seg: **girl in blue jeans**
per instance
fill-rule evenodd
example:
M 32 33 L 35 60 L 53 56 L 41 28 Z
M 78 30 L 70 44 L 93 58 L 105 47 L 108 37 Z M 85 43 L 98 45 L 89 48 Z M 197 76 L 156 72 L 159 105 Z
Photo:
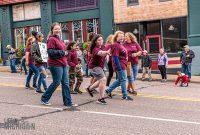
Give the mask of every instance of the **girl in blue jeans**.
M 50 99 L 52 95 L 59 85 L 62 84 L 62 90 L 63 102 L 64 106 L 71 107 L 79 106 L 77 104 L 73 104 L 72 101 L 70 93 L 69 82 L 69 77 L 68 73 L 69 67 L 68 69 L 67 59 L 66 55 L 68 54 L 66 50 L 66 47 L 64 43 L 59 37 L 60 33 L 61 35 L 61 31 L 60 24 L 58 23 L 53 23 L 51 27 L 51 29 L 49 37 L 47 43 L 48 60 L 48 64 L 50 71 L 52 75 L 53 81 L 42 96 L 41 99 L 42 104 L 45 105 L 51 105 L 49 102 Z
M 35 93 L 44 93 L 41 89 L 41 84 L 43 84 L 44 90 L 45 91 L 47 90 L 46 77 L 47 73 L 46 72 L 46 64 L 48 57 L 46 44 L 41 42 L 44 40 L 43 35 L 41 32 L 36 32 L 35 31 L 34 36 L 36 40 L 33 44 L 32 47 L 32 52 L 31 52 L 33 57 L 35 61 L 35 64 L 38 70 L 39 74 L 38 84 L 37 89 Z
M 134 100 L 130 97 L 129 97 L 127 92 L 126 85 L 126 79 L 127 77 L 126 70 L 128 58 L 127 50 L 124 48 L 122 44 L 124 40 L 124 32 L 120 31 L 117 31 L 114 36 L 113 38 L 114 44 L 112 45 L 110 53 L 111 53 L 113 65 L 113 69 L 117 72 L 117 80 L 112 83 L 108 88 L 106 91 L 107 95 L 111 98 L 112 98 L 112 92 L 116 87 L 121 86 L 122 94 L 123 95 L 122 98 L 124 100 Z
M 36 81 L 37 83 L 38 74 L 39 74 L 37 69 L 34 63 L 35 63 L 33 57 L 31 55 L 32 41 L 33 43 L 34 39 L 33 37 L 29 37 L 27 40 L 26 47 L 26 64 L 29 68 L 28 77 L 27 75 L 26 84 L 26 89 L 30 89 L 31 88 L 30 84 L 30 80 L 31 80 L 33 74 L 34 74 L 33 81 L 33 88 L 37 89 L 35 88 L 37 88 Z

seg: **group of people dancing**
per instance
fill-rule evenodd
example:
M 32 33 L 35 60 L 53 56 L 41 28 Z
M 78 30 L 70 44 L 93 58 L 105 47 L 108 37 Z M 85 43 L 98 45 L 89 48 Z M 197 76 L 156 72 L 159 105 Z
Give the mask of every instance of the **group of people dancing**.
M 52 95 L 59 85 L 62 84 L 62 90 L 63 102 L 64 106 L 78 106 L 72 102 L 71 94 L 82 94 L 80 87 L 83 81 L 83 72 L 81 62 L 82 58 L 79 57 L 77 50 L 78 46 L 76 42 L 72 41 L 66 44 L 60 39 L 61 29 L 59 23 L 52 23 L 51 30 L 47 38 L 47 44 L 43 43 L 44 35 L 40 32 L 32 32 L 33 36 L 28 38 L 27 42 L 26 51 L 26 64 L 29 68 L 29 70 L 26 81 L 26 88 L 29 89 L 34 88 L 36 93 L 43 93 L 41 100 L 42 104 L 46 105 L 50 105 L 49 101 Z M 135 81 L 137 77 L 138 73 L 138 57 L 142 54 L 142 50 L 140 46 L 137 42 L 136 38 L 133 34 L 129 32 L 125 33 L 121 31 L 116 31 L 114 35 L 109 35 L 105 44 L 102 35 L 93 33 L 89 33 L 89 37 L 90 41 L 84 53 L 87 57 L 87 64 L 91 77 L 90 85 L 86 89 L 86 90 L 92 98 L 97 88 L 99 91 L 99 96 L 96 102 L 100 104 L 107 104 L 104 97 L 108 97 L 112 98 L 112 91 L 121 85 L 122 100 L 128 100 L 132 101 L 134 99 L 128 95 L 128 93 L 136 95 L 138 93 L 134 90 L 136 89 Z M 52 76 L 53 82 L 47 87 L 46 79 L 47 77 L 47 67 L 50 71 Z M 104 69 L 107 63 L 109 74 L 107 77 Z M 110 83 L 115 72 L 116 74 L 116 79 L 114 82 Z M 33 75 L 33 84 L 31 88 L 30 82 Z M 41 85 L 43 85 L 43 90 L 41 89 Z M 128 80 L 128 86 L 126 82 L 127 82 Z

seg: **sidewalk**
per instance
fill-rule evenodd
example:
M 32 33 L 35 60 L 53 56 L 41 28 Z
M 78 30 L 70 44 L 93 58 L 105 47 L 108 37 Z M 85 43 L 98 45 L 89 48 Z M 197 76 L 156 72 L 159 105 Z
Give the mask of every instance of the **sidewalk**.
M 0 66 L 0 72 L 10 72 L 10 67 L 8 66 Z M 191 82 L 194 83 L 200 83 L 200 76 L 192 76 Z M 153 81 L 160 81 L 161 77 L 161 75 L 159 74 L 152 74 Z M 174 82 L 177 76 L 176 75 L 168 74 L 167 76 L 168 80 L 167 78 L 168 81 L 173 81 Z M 138 75 L 138 79 L 142 80 L 141 79 L 142 74 L 140 72 Z M 146 76 L 148 76 L 147 74 Z

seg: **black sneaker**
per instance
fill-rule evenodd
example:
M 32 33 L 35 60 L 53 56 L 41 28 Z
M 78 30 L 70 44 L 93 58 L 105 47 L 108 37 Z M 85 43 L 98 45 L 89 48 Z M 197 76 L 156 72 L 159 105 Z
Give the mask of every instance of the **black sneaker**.
M 129 91 L 131 90 L 127 90 L 130 94 L 135 95 L 137 95 L 137 92 L 135 90 Z
M 37 89 L 37 85 L 35 85 L 31 86 L 35 89 Z
M 95 89 L 93 89 L 92 92 L 94 94 L 98 94 L 99 92 Z
M 64 104 L 64 106 L 69 107 L 78 107 L 78 104 L 77 104 L 72 103 L 68 105 Z
M 108 104 L 107 103 L 104 99 L 103 97 L 102 99 L 98 99 L 96 102 L 96 103 L 104 105 Z
M 30 86 L 29 85 L 25 85 L 26 90 L 27 89 L 30 89 Z
M 51 104 L 49 102 L 45 102 L 41 100 L 41 103 L 46 106 L 50 106 Z
M 112 98 L 112 94 L 107 90 L 106 89 L 106 93 L 109 98 Z
M 132 100 L 134 99 L 129 96 L 125 97 L 122 97 L 122 100 L 127 100 L 134 101 Z
M 35 94 L 40 93 L 45 93 L 41 90 L 37 90 L 36 89 Z
M 79 94 L 82 94 L 83 92 L 78 89 L 73 90 Z
M 89 90 L 89 88 L 90 86 L 86 88 L 87 91 L 92 98 L 93 96 L 93 94 L 91 90 Z
M 71 94 L 79 94 L 75 91 L 70 91 Z

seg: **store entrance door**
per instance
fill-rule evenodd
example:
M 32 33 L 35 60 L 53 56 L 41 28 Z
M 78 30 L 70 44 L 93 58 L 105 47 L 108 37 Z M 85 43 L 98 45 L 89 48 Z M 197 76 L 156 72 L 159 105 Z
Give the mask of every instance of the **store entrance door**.
M 161 48 L 161 36 L 159 35 L 148 35 L 150 36 L 146 36 L 146 50 L 151 54 L 159 53 L 159 49 Z

